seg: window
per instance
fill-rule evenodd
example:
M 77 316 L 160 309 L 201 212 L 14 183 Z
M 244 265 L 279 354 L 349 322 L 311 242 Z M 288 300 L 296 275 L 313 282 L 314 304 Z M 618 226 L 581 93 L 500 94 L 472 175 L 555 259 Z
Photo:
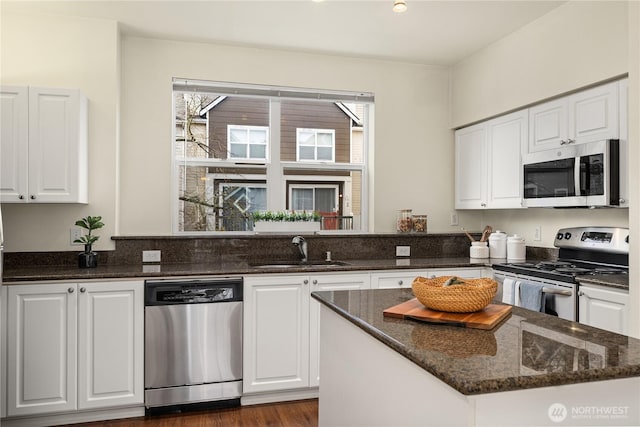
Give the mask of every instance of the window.
M 233 159 L 262 160 L 267 160 L 268 127 L 260 126 L 248 126 L 228 125 L 227 135 L 228 139 L 228 158 Z
M 333 162 L 335 153 L 334 147 L 335 141 L 335 130 L 315 129 L 309 129 L 297 128 L 297 161 L 320 161 Z
M 260 210 L 312 210 L 332 218 L 334 225 L 340 220 L 349 225 L 327 226 L 326 229 L 367 231 L 367 151 L 370 120 L 373 114 L 373 95 L 360 93 L 307 91 L 298 89 L 174 79 L 174 131 L 175 199 L 174 232 L 253 232 L 251 213 Z

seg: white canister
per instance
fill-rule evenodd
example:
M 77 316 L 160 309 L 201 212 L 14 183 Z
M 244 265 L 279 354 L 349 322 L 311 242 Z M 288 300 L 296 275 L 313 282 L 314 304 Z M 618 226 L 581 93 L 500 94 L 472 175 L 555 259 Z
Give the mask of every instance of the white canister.
M 506 233 L 497 230 L 489 235 L 489 249 L 491 258 L 507 258 L 507 237 Z
M 510 261 L 525 261 L 526 257 L 526 247 L 524 239 L 516 234 L 507 238 L 507 259 Z
M 471 243 L 470 252 L 470 258 L 489 258 L 489 247 L 487 246 L 488 242 L 481 242 L 475 241 Z

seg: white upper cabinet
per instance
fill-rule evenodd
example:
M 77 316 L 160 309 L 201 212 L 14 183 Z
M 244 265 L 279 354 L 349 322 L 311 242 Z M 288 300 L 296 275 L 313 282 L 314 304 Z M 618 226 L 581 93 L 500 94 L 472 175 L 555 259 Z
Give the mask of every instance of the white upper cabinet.
M 505 209 L 522 208 L 522 185 L 521 152 L 526 141 L 528 119 L 527 110 L 516 112 L 456 131 L 455 142 L 455 209 Z
M 88 100 L 79 90 L 2 86 L 1 93 L 1 116 L 2 130 L 0 144 L 0 164 L 2 168 L 0 176 L 0 202 L 7 203 L 88 203 L 88 197 L 88 127 Z
M 487 156 L 486 152 L 487 148 L 486 123 L 482 123 L 455 131 L 455 209 L 479 209 L 486 208 L 486 185 L 487 165 L 486 160 Z
M 586 143 L 600 140 L 618 138 L 619 134 L 618 88 L 619 82 L 613 82 L 534 106 L 529 109 L 529 140 L 527 152 L 532 153 L 557 148 L 565 145 Z
M 528 122 L 527 111 L 523 110 L 490 120 L 487 124 L 488 148 L 487 207 L 495 209 L 505 209 L 522 208 L 523 178 L 521 163 L 521 153 L 526 144 L 528 132 Z
M 28 193 L 28 114 L 28 89 L 24 87 L 3 86 L 0 92 L 0 202 L 17 201 L 19 195 L 24 195 Z

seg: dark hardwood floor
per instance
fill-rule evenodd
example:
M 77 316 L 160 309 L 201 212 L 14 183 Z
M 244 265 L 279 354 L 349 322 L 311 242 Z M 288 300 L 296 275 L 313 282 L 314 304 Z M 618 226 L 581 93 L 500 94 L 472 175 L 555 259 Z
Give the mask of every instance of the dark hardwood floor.
M 318 399 L 248 406 L 236 408 L 222 409 L 207 411 L 190 412 L 179 414 L 158 415 L 118 420 L 104 421 L 81 424 L 72 424 L 76 427 L 178 427 L 186 426 L 193 427 L 260 427 L 264 426 L 283 427 L 318 427 Z

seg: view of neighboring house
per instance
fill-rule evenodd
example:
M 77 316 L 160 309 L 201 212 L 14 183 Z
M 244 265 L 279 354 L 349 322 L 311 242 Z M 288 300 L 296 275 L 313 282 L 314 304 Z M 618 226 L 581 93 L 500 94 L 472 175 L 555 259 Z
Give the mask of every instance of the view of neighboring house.
M 176 94 L 176 156 L 185 162 L 179 162 L 180 190 L 179 231 L 246 231 L 254 229 L 250 213 L 268 209 L 268 191 L 281 191 L 283 204 L 277 210 L 318 211 L 323 217 L 323 229 L 359 229 L 361 209 L 361 172 L 331 165 L 363 164 L 364 158 L 363 128 L 361 119 L 364 109 L 363 104 L 289 99 L 278 100 L 280 115 L 278 136 L 274 135 L 269 123 L 272 118 L 270 100 L 265 98 L 234 96 L 204 96 L 180 92 Z

